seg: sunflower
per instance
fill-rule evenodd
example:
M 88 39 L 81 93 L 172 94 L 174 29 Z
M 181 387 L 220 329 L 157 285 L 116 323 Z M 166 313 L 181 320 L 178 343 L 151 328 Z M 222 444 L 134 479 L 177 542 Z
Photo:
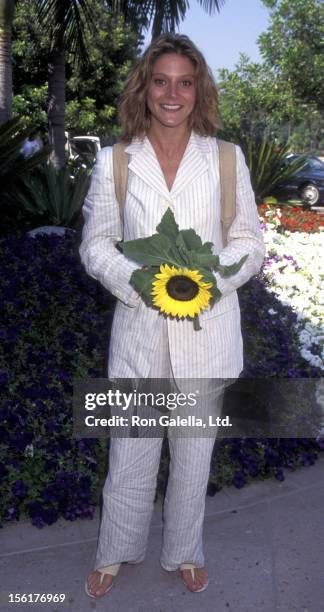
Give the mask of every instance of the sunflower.
M 188 317 L 195 318 L 207 307 L 212 296 L 209 290 L 213 285 L 212 283 L 206 283 L 202 281 L 203 277 L 197 270 L 193 270 L 182 268 L 171 267 L 165 263 L 160 266 L 160 273 L 155 274 L 156 280 L 152 282 L 152 287 L 153 305 L 157 307 L 160 311 L 168 315 L 181 318 Z

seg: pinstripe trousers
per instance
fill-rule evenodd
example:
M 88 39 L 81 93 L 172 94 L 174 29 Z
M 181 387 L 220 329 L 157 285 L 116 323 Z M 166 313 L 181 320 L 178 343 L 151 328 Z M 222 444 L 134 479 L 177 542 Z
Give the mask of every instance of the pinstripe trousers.
M 95 569 L 121 562 L 141 562 L 145 556 L 153 507 L 163 438 L 118 438 L 112 437 L 110 441 L 109 464 L 108 474 L 103 490 L 103 501 L 102 516 L 95 565 Z M 176 571 L 182 563 L 193 563 L 199 567 L 204 567 L 203 540 L 203 527 L 206 492 L 210 470 L 211 457 L 217 432 L 215 426 L 215 435 L 210 437 L 176 437 L 168 430 L 170 457 L 170 465 L 169 476 L 163 511 L 163 541 L 160 562 L 165 570 Z M 172 374 L 166 321 L 161 316 L 157 350 L 153 356 L 149 378 L 172 378 Z

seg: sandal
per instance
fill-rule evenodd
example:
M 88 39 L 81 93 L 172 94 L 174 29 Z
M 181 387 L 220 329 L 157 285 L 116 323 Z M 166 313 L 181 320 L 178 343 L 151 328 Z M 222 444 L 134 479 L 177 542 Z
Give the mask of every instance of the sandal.
M 111 575 L 115 577 L 118 573 L 121 563 L 108 566 L 96 570 L 94 571 L 98 571 L 101 575 L 100 582 L 97 588 L 101 586 L 103 579 L 105 575 Z M 89 589 L 87 579 L 85 582 L 85 591 L 88 596 L 96 599 L 103 596 L 108 593 L 111 589 L 114 583 L 114 580 L 111 584 L 102 594 L 103 595 L 95 595 L 90 592 Z
M 195 574 L 194 570 L 197 569 L 202 569 L 193 564 L 187 563 L 181 564 L 180 571 L 181 572 L 184 570 L 191 570 L 191 575 L 194 582 L 195 580 Z M 208 587 L 209 581 L 199 589 L 193 590 L 189 589 L 189 588 L 182 576 L 182 580 L 185 585 L 190 592 L 197 593 L 204 591 Z

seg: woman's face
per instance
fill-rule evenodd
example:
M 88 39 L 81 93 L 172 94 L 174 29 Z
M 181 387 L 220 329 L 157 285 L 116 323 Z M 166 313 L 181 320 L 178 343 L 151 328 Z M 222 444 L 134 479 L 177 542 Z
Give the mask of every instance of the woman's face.
M 154 63 L 147 95 L 147 105 L 151 113 L 151 127 L 155 122 L 166 127 L 175 128 L 187 123 L 190 115 L 195 106 L 196 96 L 196 87 L 195 70 L 191 61 L 185 56 L 174 53 L 167 53 L 159 57 Z

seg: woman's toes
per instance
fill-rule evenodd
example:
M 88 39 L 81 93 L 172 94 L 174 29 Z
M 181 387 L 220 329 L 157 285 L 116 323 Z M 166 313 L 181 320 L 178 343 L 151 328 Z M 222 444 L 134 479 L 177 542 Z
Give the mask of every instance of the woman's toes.
M 196 572 L 195 575 L 195 580 L 193 580 L 191 570 L 183 570 L 182 573 L 183 579 L 186 585 L 189 590 L 193 591 L 197 589 Z
M 200 568 L 195 572 L 199 575 L 197 576 L 201 584 L 201 586 L 205 586 L 208 582 L 208 574 L 206 570 L 202 568 Z
M 100 572 L 96 571 L 91 573 L 88 577 L 88 589 L 92 595 L 99 596 L 103 595 L 110 586 L 113 580 L 113 576 L 109 575 L 104 575 L 101 583 L 101 576 Z
M 191 570 L 183 570 L 182 572 L 183 578 L 185 582 L 188 589 L 194 592 L 203 588 L 208 582 L 208 575 L 207 571 L 202 568 L 196 568 L 194 571 L 194 579 L 193 581 Z
M 95 595 L 99 596 L 103 595 L 111 585 L 113 581 L 113 576 L 109 575 L 105 575 L 100 585 L 100 579 L 99 579 L 98 584 Z

